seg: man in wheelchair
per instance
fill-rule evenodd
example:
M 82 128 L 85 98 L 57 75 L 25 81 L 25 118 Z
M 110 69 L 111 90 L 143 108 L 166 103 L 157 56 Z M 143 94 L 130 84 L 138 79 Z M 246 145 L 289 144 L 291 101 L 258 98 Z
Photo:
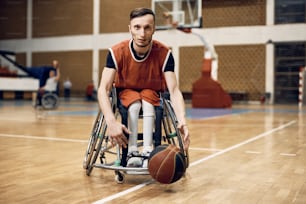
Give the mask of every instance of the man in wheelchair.
M 166 90 L 170 93 L 170 100 L 172 101 L 173 107 L 179 123 L 178 127 L 184 139 L 184 148 L 188 149 L 190 141 L 188 129 L 186 125 L 185 114 L 185 106 L 182 94 L 179 89 L 174 71 L 175 65 L 173 56 L 170 49 L 159 41 L 152 39 L 155 29 L 155 15 L 152 10 L 145 8 L 138 8 L 130 12 L 130 18 L 129 31 L 133 39 L 123 41 L 111 47 L 108 54 L 106 65 L 103 71 L 100 84 L 98 90 L 99 105 L 104 115 L 108 130 L 109 138 L 113 145 L 119 144 L 121 146 L 128 149 L 128 157 L 127 166 L 139 166 L 146 167 L 147 163 L 141 161 L 139 155 L 148 156 L 153 149 L 152 138 L 155 114 L 154 107 L 160 106 L 159 92 L 160 93 Z M 117 121 L 110 104 L 109 97 L 109 93 L 114 84 L 118 92 L 118 97 L 121 104 L 127 109 L 128 119 L 128 127 Z M 141 154 L 137 148 L 138 126 L 139 112 L 142 107 L 143 114 L 143 147 Z
M 48 97 L 45 99 L 52 98 L 53 103 L 52 102 L 51 106 L 56 104 L 57 102 L 57 98 L 58 82 L 60 78 L 60 73 L 59 62 L 56 60 L 53 61 L 53 66 L 55 69 L 54 71 L 52 68 L 49 72 L 49 77 L 46 81 L 45 85 L 39 88 L 37 95 L 36 107 L 37 106 L 41 106 L 43 105 L 42 101 L 45 95 L 48 94 Z M 47 108 L 51 108 L 51 107 L 47 107 Z M 51 104 L 47 105 L 48 106 Z

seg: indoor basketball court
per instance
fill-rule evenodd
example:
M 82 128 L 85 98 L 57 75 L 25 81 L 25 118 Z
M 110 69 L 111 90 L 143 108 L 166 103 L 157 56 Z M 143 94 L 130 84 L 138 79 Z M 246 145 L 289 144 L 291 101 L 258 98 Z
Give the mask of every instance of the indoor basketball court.
M 175 203 L 230 204 L 306 204 L 306 98 L 305 37 L 303 24 L 276 26 L 287 16 L 274 19 L 274 12 L 285 12 L 284 3 L 278 6 L 277 1 L 248 1 L 156 0 L 139 2 L 129 1 L 106 1 L 102 0 L 65 2 L 59 0 L 43 1 L 30 0 L 24 1 L 17 0 L 12 4 L 5 0 L 0 6 L 19 12 L 21 18 L 32 22 L 27 24 L 24 33 L 9 31 L 15 37 L 0 35 L 0 63 L 8 61 L 27 72 L 26 65 L 40 66 L 55 58 L 62 62 L 61 79 L 71 78 L 72 84 L 72 98 L 64 98 L 62 92 L 54 99 L 57 107 L 37 109 L 33 107 L 32 95 L 37 89 L 38 81 L 32 77 L 16 77 L 20 71 L 13 70 L 14 76 L 0 76 L 0 203 L 19 203 L 26 204 L 41 203 L 60 204 L 64 203 L 83 204 L 121 203 L 141 204 Z M 188 152 L 188 167 L 183 177 L 171 184 L 163 184 L 153 179 L 150 175 L 124 173 L 124 180 L 119 184 L 114 169 L 95 166 L 88 174 L 88 167 L 84 163 L 88 156 L 87 152 L 99 112 L 98 102 L 86 100 L 83 93 L 88 82 L 98 85 L 109 48 L 112 44 L 127 37 L 127 7 L 140 7 L 144 4 L 156 13 L 156 31 L 154 36 L 170 46 L 179 69 L 175 69 L 186 104 L 186 116 L 191 142 Z M 41 21 L 45 25 L 58 24 L 57 29 L 40 25 Z M 54 18 L 47 15 L 49 11 L 58 12 Z M 115 10 L 120 16 L 109 21 Z M 66 26 L 76 22 L 83 26 Z M 20 39 L 19 44 L 14 42 L 14 37 Z M 15 56 L 16 61 L 5 55 Z M 289 0 L 288 6 L 296 5 Z M 96 138 L 102 138 L 99 131 Z M 57 4 L 63 4 L 59 10 Z M 16 62 L 23 62 L 24 67 Z M 100 150 L 93 149 L 100 155 Z M 8 51 L 10 47 L 17 50 Z
M 10 203 L 39 203 L 43 202 L 54 203 L 165 203 L 279 203 L 303 203 L 305 199 L 305 153 L 305 139 L 306 125 L 305 108 L 301 109 L 295 106 L 247 105 L 235 105 L 230 109 L 193 109 L 188 104 L 187 111 L 188 124 L 192 140 L 189 152 L 190 164 L 185 176 L 177 182 L 167 185 L 158 183 L 149 176 L 133 175 L 126 175 L 124 184 L 117 184 L 114 179 L 115 175 L 113 171 L 95 168 L 88 177 L 82 167 L 82 163 L 89 136 L 98 107 L 95 103 L 79 101 L 63 102 L 57 110 L 47 112 L 43 118 L 37 118 L 30 102 L 14 101 L 1 101 L 0 105 L 1 173 L 1 202 Z

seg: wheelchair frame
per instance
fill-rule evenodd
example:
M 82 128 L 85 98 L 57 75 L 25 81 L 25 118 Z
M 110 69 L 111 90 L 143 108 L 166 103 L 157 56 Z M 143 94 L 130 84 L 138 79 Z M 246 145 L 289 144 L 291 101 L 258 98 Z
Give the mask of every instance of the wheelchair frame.
M 38 105 L 38 99 L 37 95 L 35 101 L 33 105 L 36 107 L 40 107 L 40 109 L 49 110 L 56 109 L 58 107 L 59 103 L 59 98 L 56 92 L 45 92 L 41 97 L 41 105 Z
M 117 145 L 113 147 L 107 135 L 107 127 L 103 113 L 99 111 L 96 117 L 88 143 L 83 162 L 83 167 L 86 171 L 86 173 L 89 177 L 94 167 L 95 168 L 101 168 L 115 171 L 115 181 L 118 183 L 124 183 L 124 173 L 128 174 L 149 175 L 148 168 L 140 167 L 126 167 L 127 148 L 121 148 Z M 161 94 L 162 106 L 162 116 L 160 119 L 156 119 L 155 123 L 155 131 L 153 134 L 154 145 L 155 147 L 161 144 L 163 139 L 164 143 L 172 144 L 178 147 L 185 156 L 186 164 L 187 168 L 189 164 L 189 158 L 188 151 L 184 150 L 183 139 L 177 126 L 178 122 L 170 101 L 165 96 Z M 118 119 L 119 112 L 116 89 L 113 88 L 110 95 L 111 106 L 114 114 Z M 111 162 L 107 162 L 107 154 L 115 155 L 116 160 Z M 100 159 L 100 163 L 96 163 L 98 156 Z M 142 146 L 142 142 L 138 142 L 138 146 Z M 137 135 L 141 138 L 141 133 Z M 158 117 L 156 112 L 156 118 Z
M 59 104 L 59 99 L 56 93 L 52 92 L 47 92 L 43 94 L 41 98 L 41 105 L 36 105 L 37 103 L 38 98 L 37 97 L 34 105 L 35 111 L 35 113 L 37 118 L 43 118 L 45 117 L 47 113 L 46 111 L 48 111 L 52 110 L 57 109 L 57 108 Z
M 59 99 L 56 93 L 50 92 L 46 92 L 48 93 L 43 94 L 41 102 L 42 102 L 42 105 L 44 109 L 49 110 L 55 109 L 57 108 L 59 103 Z

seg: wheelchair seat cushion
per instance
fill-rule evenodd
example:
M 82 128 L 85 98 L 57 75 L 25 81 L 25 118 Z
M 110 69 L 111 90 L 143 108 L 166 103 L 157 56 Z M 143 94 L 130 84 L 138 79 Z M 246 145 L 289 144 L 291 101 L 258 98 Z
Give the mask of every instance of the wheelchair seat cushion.
M 138 100 L 144 99 L 146 101 L 150 103 L 154 106 L 159 106 L 160 104 L 160 99 L 158 94 L 156 91 L 149 89 L 144 89 L 140 91 L 138 91 L 130 89 L 125 89 L 121 91 L 120 90 L 119 97 L 120 101 L 123 106 L 126 107 L 127 107 L 134 102 Z

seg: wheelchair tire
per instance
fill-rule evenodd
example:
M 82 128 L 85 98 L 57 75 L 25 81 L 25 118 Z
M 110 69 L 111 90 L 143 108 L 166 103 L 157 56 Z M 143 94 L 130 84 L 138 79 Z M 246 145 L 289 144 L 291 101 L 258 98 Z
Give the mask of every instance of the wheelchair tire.
M 96 118 L 92 131 L 89 141 L 88 145 L 83 162 L 83 168 L 86 169 L 86 174 L 89 176 L 93 168 L 101 149 L 102 143 L 105 137 L 106 129 L 106 125 L 105 121 L 104 116 L 101 111 L 100 111 Z
M 58 102 L 59 100 L 57 95 L 53 93 L 47 93 L 43 95 L 41 100 L 42 106 L 44 109 L 49 110 L 56 109 L 58 106 Z
M 187 168 L 189 165 L 189 157 L 188 150 L 187 152 L 184 148 L 183 139 L 177 126 L 178 125 L 178 121 L 175 114 L 172 106 L 169 100 L 164 99 L 164 114 L 163 121 L 162 121 L 168 144 L 172 144 L 178 147 L 184 155 L 185 156 L 186 166 Z
M 108 136 L 106 136 L 107 125 L 103 114 L 101 110 L 98 113 L 94 123 L 85 154 L 83 162 L 83 167 L 86 171 L 86 173 L 89 177 L 93 168 L 99 166 L 97 165 L 99 164 L 95 165 L 98 157 L 100 154 L 100 160 L 101 164 L 106 163 L 105 152 L 111 153 L 110 152 L 108 148 Z M 110 94 L 110 98 L 111 106 L 116 118 L 117 118 L 118 114 L 117 107 L 117 102 L 116 91 L 114 87 L 113 88 Z

